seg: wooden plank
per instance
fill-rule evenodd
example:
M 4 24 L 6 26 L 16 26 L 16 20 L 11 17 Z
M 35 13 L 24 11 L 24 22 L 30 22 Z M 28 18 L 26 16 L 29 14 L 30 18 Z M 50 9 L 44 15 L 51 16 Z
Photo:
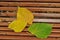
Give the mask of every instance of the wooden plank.
M 35 19 L 32 21 L 37 22 L 50 22 L 55 23 L 53 22 L 57 23 L 60 23 L 60 20 L 58 19 Z
M 56 40 L 56 38 L 43 38 L 45 39 L 40 39 L 43 40 Z
M 7 39 L 5 40 L 9 39 L 12 40 L 10 39 L 15 40 L 28 40 L 26 39 L 32 40 L 30 39 L 35 40 L 52 40 L 50 39 L 55 40 L 57 39 L 55 38 L 46 38 L 42 39 L 34 37 L 26 37 L 14 36 L 0 36 L 0 39 Z
M 3 22 L 0 22 L 0 27 L 3 26 L 8 26 L 10 24 L 6 22 L 1 23 Z
M 25 28 L 23 32 L 20 33 L 16 33 L 9 29 L 9 30 L 7 26 L 9 25 L 9 23 L 12 23 L 10 21 L 12 21 L 16 19 L 16 12 L 15 13 L 13 13 L 12 12 L 10 13 L 8 12 L 8 13 L 1 13 L 1 15 L 0 16 L 2 16 L 0 17 L 2 22 L 0 22 L 0 38 L 2 40 L 2 39 L 4 40 L 7 39 L 10 40 L 11 39 L 11 40 L 27 40 L 28 38 L 29 40 L 60 40 L 55 38 L 60 38 L 60 24 L 55 24 L 55 23 L 60 23 L 60 21 L 59 21 L 60 19 L 48 19 L 46 18 L 47 19 L 39 18 L 39 19 L 34 19 L 34 22 L 48 22 L 49 23 L 51 22 L 52 23 L 53 22 L 54 24 L 52 24 L 53 26 L 52 32 L 51 35 L 49 35 L 49 38 L 46 39 L 39 39 L 39 38 L 37 38 L 33 35 L 27 31 L 27 28 Z M 20 0 L 8 0 L 8 1 L 20 1 L 20 2 L 17 3 L 17 2 L 8 2 L 5 4 L 5 3 L 3 3 L 0 1 L 1 4 L 0 4 L 0 6 L 5 6 L 6 7 L 7 6 L 7 8 L 4 8 L 4 7 L 0 8 L 0 12 L 1 10 L 5 10 L 5 11 L 16 11 L 17 10 L 17 7 L 13 7 L 13 6 L 16 6 L 19 5 L 19 6 L 23 6 L 32 11 L 32 12 L 41 12 L 41 13 L 36 13 L 37 14 L 33 13 L 35 17 L 53 17 L 53 18 L 57 18 L 60 17 L 60 14 L 57 13 L 60 13 L 59 9 L 60 10 L 60 3 L 55 3 L 55 2 L 60 2 L 59 0 L 56 1 L 56 0 L 43 0 L 41 1 L 41 0 L 24 0 L 25 2 L 21 2 L 21 1 L 23 1 L 23 0 L 21 0 L 21 1 Z M 3 17 L 3 16 L 7 16 L 7 17 L 9 16 L 12 17 L 12 16 L 15 17 L 15 18 L 5 18 L 5 17 Z M 51 7 L 55 7 L 55 8 L 51 8 Z M 11 7 L 8 7 L 8 6 L 11 6 Z M 49 8 L 46 8 L 46 7 L 49 7 Z M 59 7 L 58 9 L 57 7 Z M 30 1 L 28 2 L 28 1 Z M 31 1 L 33 1 L 31 2 Z M 50 2 L 52 2 L 50 3 Z M 22 3 L 20 4 L 20 3 Z M 36 5 L 38 5 L 36 6 Z M 36 7 L 38 7 L 36 8 Z M 12 8 L 10 9 L 10 8 Z M 45 12 L 47 12 L 45 13 Z M 56 12 L 56 14 L 55 13 Z M 48 13 L 50 13 L 48 14 Z M 57 28 L 59 28 L 57 29 Z M 39 2 L 39 3 L 38 2 Z M 43 2 L 44 2 L 44 3 Z M 47 2 L 47 3 L 46 3 Z M 53 2 L 53 3 L 52 3 Z M 14 5 L 15 4 L 15 5 Z M 44 7 L 44 8 L 43 8 Z M 2 27 L 3 26 L 3 27 Z M 51 37 L 51 38 L 50 38 Z M 53 37 L 53 38 L 52 38 Z
M 60 17 L 60 13 L 33 13 L 34 16 L 39 17 L 51 17 L 55 18 Z
M 4 12 L 5 13 L 1 12 L 0 14 L 0 18 L 2 16 L 6 16 L 13 17 L 14 16 L 15 17 L 16 16 L 16 12 L 6 12 L 8 11 Z
M 8 11 L 6 10 L 14 11 L 18 9 L 15 7 L 0 7 L 0 10 L 3 10 Z
M 35 36 L 31 34 L 32 33 L 26 32 L 12 32 L 6 31 L 8 32 L 4 31 L 0 31 L 0 35 L 4 36 L 2 35 L 9 36 Z
M 7 27 L 0 27 L 0 31 L 2 30 L 9 31 L 13 31 Z
M 32 21 L 37 22 L 46 22 L 50 23 L 48 22 L 55 23 L 60 23 L 60 19 L 44 19 L 40 18 L 36 19 L 36 18 Z M 16 19 L 17 18 L 6 18 L 0 17 L 1 21 L 0 19 L 0 22 L 4 22 L 5 21 L 10 22 Z
M 60 7 L 60 3 L 42 3 L 30 2 L 0 2 L 0 6 L 21 6 L 32 7 Z
M 0 31 L 0 35 L 5 36 L 3 35 L 8 36 L 24 36 L 29 37 L 27 36 L 31 37 L 34 37 L 34 35 L 28 32 L 19 32 L 21 33 L 12 32 Z M 51 37 L 60 37 L 60 33 L 52 33 L 48 36 Z
M 52 27 L 59 28 L 60 26 L 59 27 L 60 24 L 51 24 L 54 26 Z
M 7 21 L 12 21 L 16 19 L 17 18 L 5 18 L 7 17 L 3 18 L 5 17 L 0 17 L 0 22 L 4 21 L 2 22 Z
M 60 29 L 52 29 L 52 32 L 55 33 L 60 33 Z
M 7 27 L 0 27 L 0 31 L 12 31 L 10 32 L 14 31 L 12 30 Z M 52 32 L 55 33 L 60 33 L 60 29 L 52 29 Z M 22 31 L 27 32 L 28 32 L 28 28 L 26 28 Z
M 55 12 L 60 12 L 60 8 L 42 8 L 38 7 L 40 8 L 36 7 L 38 8 L 34 7 L 24 7 L 26 8 L 33 12 L 48 12 L 46 13 Z M 17 7 L 0 7 L 0 10 L 11 11 L 16 11 L 17 9 Z
M 18 2 L 16 1 L 20 2 L 18 1 L 23 2 L 60 2 L 60 0 L 0 0 L 1 1 L 11 1 L 11 2 L 13 1 Z
M 60 38 L 57 38 L 57 40 L 60 40 Z
M 60 13 L 34 13 L 32 14 L 36 17 L 50 17 L 55 18 L 60 17 Z M 13 12 L 7 12 L 3 13 L 0 13 L 0 17 L 4 16 L 11 17 L 15 17 L 16 15 L 16 11 L 15 13 Z

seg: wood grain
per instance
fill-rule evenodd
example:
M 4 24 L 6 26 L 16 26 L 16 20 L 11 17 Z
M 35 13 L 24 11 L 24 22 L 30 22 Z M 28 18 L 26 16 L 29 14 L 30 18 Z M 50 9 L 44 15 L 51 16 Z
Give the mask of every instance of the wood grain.
M 56 40 L 56 38 L 52 38 L 42 39 L 34 37 L 27 37 L 15 36 L 0 36 L 0 39 L 3 39 L 1 38 L 5 39 L 9 39 L 12 40 L 10 39 L 15 40 L 28 40 L 26 39 L 32 40 L 30 39 L 35 40 L 52 40 L 50 39 L 55 40 Z M 7 38 L 7 37 L 8 37 L 9 38 Z
M 29 40 L 27 39 L 32 40 L 60 40 L 60 0 L 0 0 L 0 40 Z M 40 22 L 40 23 L 43 22 L 47 22 L 47 23 L 52 25 L 52 29 L 53 28 L 51 33 L 48 38 L 44 39 L 41 39 L 36 37 L 32 34 L 28 32 L 28 29 L 29 25 L 27 25 L 25 29 L 20 33 L 17 33 L 12 30 L 8 28 L 8 26 L 12 21 L 16 19 L 17 6 L 25 7 L 26 8 L 32 12 L 34 16 L 34 18 L 33 23 Z
M 32 7 L 24 7 L 26 8 L 33 12 L 48 12 L 46 13 L 55 12 L 60 12 L 60 8 L 44 8 Z M 16 11 L 17 9 L 17 7 L 0 7 L 0 10 L 11 11 Z
M 6 1 L 10 2 L 8 1 L 15 2 L 20 2 L 18 1 L 23 2 L 56 2 L 54 3 L 59 2 L 60 2 L 60 0 L 0 0 L 1 1 Z
M 58 18 L 60 17 L 60 13 L 34 13 L 32 14 L 36 17 L 47 17 Z M 6 17 L 4 16 L 9 17 L 15 17 L 16 16 L 16 12 L 4 12 L 6 13 L 1 12 L 0 15 L 0 17 L 4 17 L 2 16 Z
M 42 3 L 30 2 L 0 2 L 0 6 L 9 6 L 13 7 L 14 6 L 20 6 L 31 7 L 60 7 L 60 3 Z
M 5 36 L 24 36 L 29 37 L 33 37 L 36 36 L 28 32 L 22 32 L 20 33 L 12 32 L 0 31 L 0 35 Z M 50 37 L 60 37 L 60 33 L 53 33 L 48 36 Z
M 32 21 L 35 22 L 46 22 L 50 23 L 48 22 L 53 23 L 60 23 L 60 19 L 44 19 L 40 18 L 36 19 L 36 18 Z M 5 22 L 3 21 L 10 22 L 16 19 L 17 18 L 4 18 L 0 17 L 1 21 L 0 22 Z
M 7 27 L 0 27 L 0 31 L 8 31 L 12 32 L 14 30 L 12 30 Z M 52 33 L 60 33 L 60 29 L 52 29 Z M 26 28 L 22 31 L 24 32 L 28 32 L 28 28 Z

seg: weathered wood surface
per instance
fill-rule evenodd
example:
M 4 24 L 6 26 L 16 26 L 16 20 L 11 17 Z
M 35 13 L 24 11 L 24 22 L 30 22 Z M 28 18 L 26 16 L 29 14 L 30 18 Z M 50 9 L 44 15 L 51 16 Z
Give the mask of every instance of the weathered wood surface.
M 0 40 L 29 40 L 27 39 L 32 40 L 60 40 L 60 0 L 0 0 Z M 33 20 L 34 23 L 38 22 L 42 22 L 40 23 L 44 22 L 48 23 L 54 26 L 53 27 L 53 28 L 51 33 L 48 38 L 44 39 L 37 38 L 32 34 L 28 32 L 28 26 L 29 28 L 28 24 L 27 27 L 23 30 L 24 31 L 20 33 L 16 33 L 12 30 L 8 28 L 9 23 L 10 23 L 14 20 L 16 19 L 17 6 L 19 6 L 24 7 L 28 9 L 32 12 L 35 17 L 34 22 Z
M 14 2 L 60 2 L 60 0 L 0 0 L 0 1 L 4 1 L 11 2 L 9 1 Z
M 0 2 L 0 6 L 8 6 L 12 7 L 13 6 L 19 6 L 17 5 L 21 6 L 30 7 L 60 7 L 60 3 L 40 3 L 36 2 L 38 3 L 34 2 Z

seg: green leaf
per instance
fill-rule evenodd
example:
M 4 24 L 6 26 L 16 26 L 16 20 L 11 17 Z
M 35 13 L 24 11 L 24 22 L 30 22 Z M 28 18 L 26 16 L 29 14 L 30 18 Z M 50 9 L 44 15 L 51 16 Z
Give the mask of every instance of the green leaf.
M 51 33 L 52 29 L 52 25 L 45 23 L 33 23 L 28 29 L 28 31 L 35 35 L 36 37 L 41 38 L 47 38 L 50 33 Z

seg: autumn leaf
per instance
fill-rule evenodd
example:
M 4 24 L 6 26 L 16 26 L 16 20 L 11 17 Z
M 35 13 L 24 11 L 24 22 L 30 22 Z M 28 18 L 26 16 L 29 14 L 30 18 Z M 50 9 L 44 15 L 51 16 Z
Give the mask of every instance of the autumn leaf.
M 25 18 L 28 24 L 32 24 L 34 17 L 31 11 L 26 8 L 22 7 L 18 7 L 17 15 L 17 19 L 19 19 L 19 17 L 21 14 L 24 18 L 24 20 Z
M 16 20 L 15 20 L 9 24 L 8 28 L 9 28 L 15 31 L 16 32 L 22 32 L 24 28 L 25 28 L 27 24 L 32 24 L 34 16 L 33 16 L 32 12 L 31 12 L 27 9 L 22 7 L 18 7 L 17 13 L 17 17 Z
M 17 19 L 10 23 L 8 28 L 9 28 L 15 31 L 16 32 L 22 32 L 26 26 L 27 24 L 27 23 L 23 17 L 21 15 L 18 21 L 18 19 Z
M 45 23 L 33 23 L 28 29 L 28 31 L 35 35 L 36 37 L 41 38 L 47 38 L 51 32 L 52 30 L 52 25 Z

